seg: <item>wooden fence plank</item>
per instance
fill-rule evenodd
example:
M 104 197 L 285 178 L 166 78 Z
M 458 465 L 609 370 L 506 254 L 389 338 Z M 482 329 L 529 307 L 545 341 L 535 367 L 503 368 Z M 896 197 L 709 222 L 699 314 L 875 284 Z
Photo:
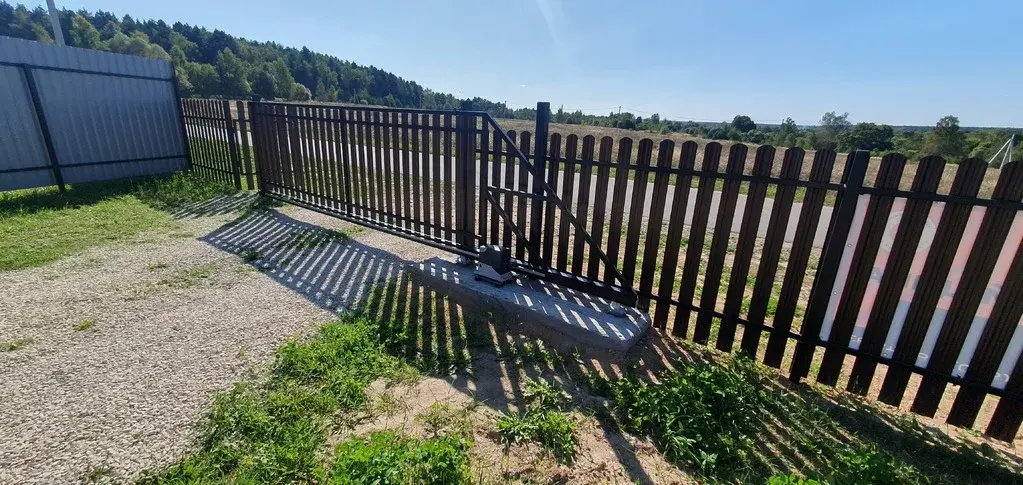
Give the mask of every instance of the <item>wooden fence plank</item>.
M 371 120 L 368 112 L 360 109 L 357 113 L 356 136 L 357 140 L 354 145 L 358 155 L 358 164 L 360 175 L 359 179 L 360 185 L 360 201 L 362 205 L 361 217 L 371 217 L 370 209 L 374 206 L 374 196 L 375 189 L 373 175 L 371 168 L 372 148 L 371 135 L 372 131 L 366 122 Z
M 873 358 L 881 354 L 916 252 L 931 206 L 930 200 L 906 198 L 902 217 L 879 284 L 876 297 L 858 350 L 862 356 L 857 358 L 850 375 L 848 390 L 864 396 L 870 386 L 878 362 Z M 933 194 L 938 190 L 946 162 L 940 157 L 927 157 L 919 162 L 912 186 L 910 191 L 926 194 Z
M 738 320 L 742 307 L 753 254 L 755 247 L 768 186 L 767 182 L 753 181 L 749 186 L 734 257 L 723 312 L 725 316 L 722 320 L 716 346 L 719 350 L 730 352 L 733 346 Z M 769 177 L 772 171 L 775 155 L 774 147 L 767 145 L 757 148 L 752 173 L 756 177 Z M 749 325 L 744 331 L 749 330 Z
M 971 426 L 977 418 L 987 393 L 982 389 L 991 385 L 1017 328 L 1023 316 L 1023 279 L 1023 246 L 1017 243 L 1015 254 L 987 321 L 977 343 L 976 348 L 963 379 L 967 383 L 976 387 L 963 386 L 959 391 L 954 402 L 947 420 L 949 424 L 967 427 Z M 1011 400 L 1011 397 L 1003 397 L 1002 400 Z
M 378 167 L 380 170 L 383 199 L 379 209 L 386 212 L 386 221 L 390 224 L 394 224 L 393 212 L 393 197 L 392 188 L 394 180 L 394 176 L 392 172 L 393 161 L 389 147 L 391 143 L 390 135 L 391 113 L 376 113 L 377 119 L 382 125 L 375 127 L 378 138 L 375 146 L 378 159 Z
M 565 162 L 560 176 L 562 181 L 561 197 L 569 211 L 574 211 L 573 204 L 575 184 L 576 160 L 578 156 L 579 141 L 577 135 L 571 134 L 566 139 Z M 560 271 L 567 270 L 568 250 L 571 235 L 575 233 L 575 227 L 569 223 L 569 219 L 563 212 L 558 222 L 556 268 Z
M 340 152 L 342 165 L 341 168 L 344 178 L 345 210 L 349 215 L 354 214 L 352 206 L 354 199 L 354 188 L 356 184 L 353 179 L 354 174 L 353 167 L 353 160 L 351 156 L 351 146 L 355 143 L 349 138 L 350 132 L 350 128 L 349 111 L 341 107 L 338 114 L 340 119 L 338 128 L 340 139 L 340 144 L 339 148 Z
M 894 198 L 889 196 L 871 196 L 867 204 L 863 225 L 860 231 L 853 255 L 849 274 L 841 291 L 839 304 L 827 340 L 831 345 L 825 351 L 817 381 L 825 385 L 834 386 L 838 379 L 844 359 L 867 288 L 874 270 L 875 262 L 889 217 Z M 881 166 L 874 186 L 883 189 L 898 189 L 907 159 L 899 154 L 890 154 L 882 158 Z M 843 244 L 840 240 L 832 244 Z
M 963 277 L 949 307 L 926 369 L 937 375 L 951 375 L 978 307 L 986 291 L 988 282 L 1017 211 L 1011 208 L 988 207 L 986 211 L 968 260 L 964 268 Z M 933 375 L 924 375 L 911 408 L 913 412 L 927 416 L 933 416 L 939 405 L 947 383 Z M 1016 164 L 1002 170 L 992 196 L 993 200 L 1017 202 L 1023 199 L 1023 164 Z
M 1008 395 L 1014 396 L 1018 398 L 1000 398 L 984 434 L 1003 441 L 1012 442 L 1015 438 L 1023 421 L 1023 399 L 1019 399 L 1018 396 L 1023 395 L 1023 358 L 1019 358 L 1016 363 L 1004 391 Z
M 763 332 L 757 325 L 765 324 L 772 291 L 775 281 L 786 232 L 791 214 L 796 190 L 795 186 L 782 184 L 777 187 L 761 253 L 761 260 L 758 268 L 747 319 L 751 324 L 744 327 L 741 347 L 749 356 L 756 357 Z M 785 151 L 779 176 L 783 180 L 799 180 L 805 153 L 801 148 L 793 147 Z M 813 235 L 817 225 L 815 220 L 813 225 L 803 227 L 802 232 Z
M 679 306 L 676 312 L 672 330 L 672 334 L 684 338 L 688 334 L 688 329 L 700 266 L 703 260 L 702 254 L 705 241 L 711 205 L 715 190 L 716 178 L 712 175 L 718 172 L 720 166 L 721 144 L 716 142 L 710 142 L 704 148 L 704 157 L 702 161 L 698 187 L 693 209 L 693 216 L 683 269 L 679 293 Z
M 402 153 L 403 147 L 400 136 L 401 113 L 395 112 L 389 114 L 390 128 L 389 146 L 384 148 L 390 148 L 390 157 L 392 178 L 391 178 L 393 202 L 393 211 L 395 215 L 395 224 L 402 228 L 406 228 L 406 222 L 408 219 L 408 215 L 404 210 L 404 189 L 408 187 L 404 180 L 404 176 L 405 172 L 403 168 Z
M 595 138 L 591 135 L 586 135 L 583 139 L 579 179 L 580 183 L 577 198 L 575 215 L 584 226 L 589 219 L 589 201 L 591 196 L 592 170 L 594 159 Z M 583 275 L 583 265 L 587 255 L 585 240 L 578 230 L 573 230 L 574 240 L 572 252 L 573 258 L 571 272 L 576 275 Z
M 346 189 L 347 183 L 347 178 L 345 170 L 345 163 L 343 157 L 343 151 L 341 113 L 340 109 L 329 109 L 331 121 L 329 124 L 331 151 L 333 163 L 333 169 L 335 176 L 335 192 L 338 198 L 338 202 L 336 206 L 337 211 L 347 212 L 349 199 Z
M 973 208 L 972 206 L 959 204 L 945 204 L 936 231 L 942 237 L 936 237 L 928 253 L 924 268 L 917 282 L 915 292 L 897 341 L 895 350 L 891 359 L 896 365 L 890 366 L 883 382 L 879 396 L 880 401 L 896 406 L 900 405 L 911 375 L 910 367 L 916 362 L 947 280 L 950 270 Z M 968 160 L 959 165 L 949 194 L 961 197 L 975 197 L 980 189 L 987 167 L 982 161 Z
M 412 191 L 414 184 L 414 175 L 419 167 L 413 164 L 413 158 L 417 155 L 411 151 L 410 142 L 409 113 L 402 113 L 401 118 L 401 123 L 403 127 L 401 131 L 401 142 L 400 149 L 404 165 L 402 181 L 403 181 L 403 197 L 404 201 L 403 212 L 406 219 L 404 226 L 407 230 L 413 231 L 417 230 L 415 223 L 419 220 L 417 215 L 413 213 L 412 206 Z
M 646 203 L 646 195 L 652 159 L 653 142 L 648 138 L 643 138 L 639 143 L 636 168 L 632 171 L 634 175 L 632 186 L 631 208 L 630 206 L 622 266 L 622 274 L 626 282 L 623 286 L 631 288 L 635 286 L 635 275 L 639 250 L 640 234 L 643 224 L 643 214 Z
M 427 165 L 424 157 L 421 151 L 420 140 L 420 115 L 412 112 L 410 121 L 411 129 L 411 144 L 409 148 L 412 161 L 413 169 L 411 173 L 412 197 L 412 213 L 416 223 L 414 229 L 421 233 L 426 233 L 423 224 L 425 214 L 429 212 L 421 209 L 423 202 L 427 197 L 424 184 L 425 176 Z
M 294 106 L 288 106 L 288 113 L 289 117 L 288 121 L 289 151 L 291 155 L 291 186 L 296 188 L 300 191 L 305 191 L 305 180 L 304 175 L 305 171 L 303 165 L 305 159 L 301 143 L 302 136 L 298 117 L 299 113 L 298 107 Z M 307 202 L 309 198 L 302 193 L 297 193 L 293 196 L 299 200 Z
M 677 272 L 678 258 L 682 243 L 685 218 L 692 182 L 692 175 L 679 175 L 674 181 L 674 187 L 672 204 L 669 215 L 669 221 L 658 289 L 656 294 L 662 299 L 657 303 L 653 318 L 653 322 L 656 327 L 662 329 L 666 329 L 670 306 L 665 300 L 672 299 L 674 292 L 674 285 L 678 276 Z M 698 148 L 697 144 L 690 140 L 682 144 L 678 168 L 683 171 L 689 171 L 693 169 Z
M 735 144 L 730 149 L 726 172 L 730 176 L 725 178 L 718 209 L 710 252 L 707 262 L 703 290 L 700 301 L 701 311 L 697 318 L 693 341 L 706 345 L 710 335 L 713 316 L 709 311 L 716 308 L 718 295 L 735 211 L 742 179 L 736 177 L 742 175 L 747 155 L 747 146 L 740 144 Z
M 291 158 L 289 124 L 287 120 L 280 117 L 287 112 L 285 106 L 281 105 L 275 105 L 273 112 L 276 116 L 272 117 L 277 130 L 277 152 L 279 156 L 280 164 L 280 185 L 287 187 L 294 187 L 293 180 Z M 280 193 L 291 195 L 291 191 L 279 187 L 274 189 Z
M 489 200 L 486 196 L 487 192 L 487 188 L 490 184 L 490 168 L 491 160 L 490 147 L 491 129 L 486 119 L 482 119 L 482 130 L 479 136 L 479 149 L 478 192 L 478 232 L 481 244 L 492 244 L 496 243 L 495 239 L 488 237 L 490 224 L 497 223 L 497 220 L 491 220 L 489 216 L 491 210 Z
M 501 183 L 501 178 L 503 154 L 502 155 L 504 139 L 495 134 L 493 141 L 493 157 L 491 162 L 490 179 L 490 186 L 495 187 L 502 187 Z M 490 207 L 490 231 L 489 244 L 502 244 L 501 233 L 506 223 L 501 219 L 497 208 L 500 204 L 492 204 Z M 509 137 L 512 136 L 512 132 L 508 132 Z M 503 247 L 510 247 L 510 244 Z M 499 201 L 499 196 L 495 198 Z
M 661 235 L 666 198 L 670 174 L 666 171 L 671 168 L 675 146 L 673 140 L 665 140 L 659 143 L 657 165 L 658 171 L 655 175 L 654 185 L 652 195 L 652 202 L 646 224 L 647 228 L 642 256 L 643 263 L 638 284 L 638 307 L 642 309 L 649 309 L 656 269 L 659 258 L 659 251 L 661 244 Z M 674 268 L 670 269 L 661 269 L 674 273 Z
M 441 214 L 443 195 L 441 187 L 442 183 L 442 171 L 441 134 L 439 128 L 443 127 L 441 115 L 435 113 L 432 117 L 431 132 L 430 130 L 433 167 L 431 175 L 432 187 L 431 196 L 432 194 L 431 205 L 433 212 L 434 230 L 433 232 L 435 237 L 439 238 L 443 237 L 442 228 L 444 226 Z
M 421 137 L 421 150 L 420 154 L 421 166 L 420 172 L 422 183 L 422 191 L 423 233 L 428 235 L 434 233 L 433 221 L 432 217 L 433 211 L 432 207 L 434 196 L 432 182 L 435 173 L 430 169 L 433 166 L 431 152 L 432 141 L 430 135 L 429 127 L 430 123 L 430 115 L 421 115 L 419 126 Z
M 302 175 L 301 180 L 302 189 L 307 193 L 303 195 L 304 201 L 315 203 L 315 190 L 311 182 L 312 178 L 312 170 L 310 166 L 312 159 L 308 146 L 309 138 L 309 133 L 307 127 L 308 120 L 304 118 L 307 114 L 307 108 L 303 106 L 297 107 L 296 132 L 296 138 L 300 153 L 301 161 L 296 168 L 300 169 Z
M 456 209 L 453 206 L 452 186 L 455 180 L 453 169 L 455 158 L 452 148 L 452 133 L 451 129 L 454 127 L 451 114 L 445 114 L 443 117 L 443 137 L 444 149 L 443 168 L 444 172 L 443 179 L 444 206 L 442 210 L 444 215 L 445 237 L 447 241 L 454 241 L 454 236 L 452 230 L 454 226 L 452 221 L 453 215 Z
M 514 183 L 515 165 L 519 162 L 509 154 L 503 155 L 503 164 L 504 174 L 502 187 L 506 189 L 514 189 Z M 513 240 L 513 231 L 506 223 L 503 228 L 502 241 L 502 247 L 512 248 Z M 511 211 L 515 203 L 515 199 L 510 193 L 506 193 L 502 207 L 511 218 Z M 515 237 L 515 256 L 520 260 L 524 259 L 525 248 L 523 244 Z M 511 144 L 505 149 L 508 153 L 517 140 L 515 131 L 508 131 Z
M 603 136 L 601 140 L 598 158 L 600 165 L 597 170 L 596 189 L 594 196 L 593 213 L 593 219 L 591 227 L 591 236 L 596 244 L 602 248 L 605 221 L 608 209 L 607 204 L 607 194 L 610 177 L 610 165 L 612 161 L 612 156 L 614 140 L 609 136 Z M 590 254 L 587 271 L 587 278 L 594 280 L 599 280 L 600 259 L 594 253 L 596 248 L 589 248 Z
M 621 268 L 620 259 L 620 245 L 624 215 L 624 208 L 627 191 L 628 178 L 630 170 L 633 139 L 626 137 L 619 140 L 619 148 L 615 164 L 614 187 L 611 205 L 610 224 L 608 230 L 606 253 L 609 262 L 617 268 Z M 605 268 L 603 282 L 608 283 L 616 283 L 612 268 Z
M 549 136 L 549 155 L 547 163 L 547 182 L 553 194 L 559 194 L 561 190 L 559 186 L 559 180 L 564 180 L 562 169 L 563 164 L 561 155 L 562 151 L 562 135 L 555 133 Z M 554 203 L 546 202 L 544 206 L 544 213 L 542 237 L 542 258 L 548 265 L 553 266 L 555 262 L 553 252 L 554 232 L 557 216 L 565 217 Z

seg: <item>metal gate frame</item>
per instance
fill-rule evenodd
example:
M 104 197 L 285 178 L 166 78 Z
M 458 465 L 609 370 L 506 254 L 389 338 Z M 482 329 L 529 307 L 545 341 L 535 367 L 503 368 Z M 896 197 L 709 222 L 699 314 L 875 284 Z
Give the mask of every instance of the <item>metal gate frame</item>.
M 546 280 L 556 284 L 630 306 L 636 306 L 637 294 L 586 229 L 584 221 L 580 221 L 547 182 L 547 142 L 550 113 L 549 102 L 537 103 L 536 140 L 533 161 L 514 144 L 509 136 L 487 112 L 466 110 L 428 110 L 300 103 L 250 102 L 253 145 L 262 195 L 473 259 L 478 258 L 478 242 L 485 239 L 475 232 L 477 191 L 475 185 L 476 137 L 481 131 L 493 129 L 494 136 L 503 139 L 511 149 L 511 154 L 533 179 L 533 191 L 527 192 L 489 185 L 480 186 L 478 196 L 492 204 L 506 228 L 524 242 L 528 252 L 528 261 L 513 259 L 513 269 L 524 276 Z M 446 229 L 456 237 L 454 241 L 411 229 L 354 211 L 350 186 L 361 181 L 345 178 L 343 190 L 338 190 L 324 205 L 322 194 L 311 193 L 273 176 L 282 161 L 292 164 L 293 145 L 307 142 L 292 133 L 287 140 L 280 141 L 281 131 L 296 125 L 302 132 L 302 123 L 325 122 L 341 128 L 339 139 L 328 142 L 341 145 L 342 155 L 356 146 L 360 154 L 379 147 L 351 145 L 344 135 L 350 124 L 369 123 L 361 118 L 357 121 L 347 119 L 345 109 L 354 109 L 378 116 L 434 116 L 453 117 L 457 122 L 454 131 L 456 149 L 454 183 L 456 201 L 454 228 Z M 558 270 L 541 255 L 540 246 L 545 222 L 554 220 L 551 213 L 558 211 L 590 248 L 590 254 L 607 267 L 616 283 L 609 283 Z M 530 213 L 530 232 L 528 236 L 501 203 L 497 194 L 528 198 L 533 201 Z M 339 163 L 350 164 L 354 161 L 346 159 Z M 286 145 L 287 153 L 281 151 L 281 145 Z

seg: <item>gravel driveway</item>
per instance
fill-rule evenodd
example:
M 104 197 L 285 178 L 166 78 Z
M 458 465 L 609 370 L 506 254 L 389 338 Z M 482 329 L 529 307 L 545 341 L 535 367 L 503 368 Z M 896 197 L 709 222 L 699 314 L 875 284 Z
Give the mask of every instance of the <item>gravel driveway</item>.
M 332 218 L 290 207 L 258 214 L 232 222 L 234 215 L 182 217 L 183 230 L 146 236 L 134 244 L 96 249 L 45 267 L 0 273 L 0 341 L 30 339 L 26 346 L 0 355 L 0 483 L 58 483 L 89 481 L 127 481 L 179 459 L 187 450 L 197 422 L 215 394 L 269 363 L 281 341 L 302 333 L 331 318 L 339 309 L 357 304 L 371 285 L 396 274 L 406 261 L 424 259 L 441 254 L 432 249 L 377 232 L 361 230 L 352 241 L 336 237 L 310 238 L 326 227 L 349 231 L 352 226 Z

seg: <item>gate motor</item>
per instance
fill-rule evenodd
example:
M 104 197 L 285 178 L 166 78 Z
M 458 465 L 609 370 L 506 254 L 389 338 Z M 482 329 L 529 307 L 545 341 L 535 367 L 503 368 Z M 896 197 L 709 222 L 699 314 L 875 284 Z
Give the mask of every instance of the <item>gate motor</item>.
M 510 249 L 496 245 L 483 245 L 478 248 L 478 264 L 475 274 L 475 279 L 485 281 L 499 287 L 514 279 L 511 270 L 511 262 Z

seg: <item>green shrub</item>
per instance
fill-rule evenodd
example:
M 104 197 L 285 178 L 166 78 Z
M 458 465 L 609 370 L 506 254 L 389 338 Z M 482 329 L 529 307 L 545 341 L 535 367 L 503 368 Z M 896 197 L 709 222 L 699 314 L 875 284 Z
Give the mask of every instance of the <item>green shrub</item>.
M 738 471 L 748 467 L 750 459 L 748 455 L 754 438 L 761 430 L 760 419 L 764 409 L 770 405 L 770 399 L 760 382 L 762 378 L 748 358 L 737 357 L 726 367 L 703 362 L 688 364 L 676 371 L 665 372 L 658 377 L 659 383 L 653 384 L 630 378 L 608 383 L 608 387 L 615 401 L 615 410 L 621 422 L 632 432 L 650 436 L 670 461 L 693 467 L 708 476 L 720 470 Z
M 331 483 L 344 484 L 448 484 L 470 483 L 471 479 L 467 452 L 472 446 L 472 440 L 460 434 L 441 435 L 421 441 L 401 435 L 392 429 L 373 433 L 367 437 L 353 437 L 337 447 L 331 474 Z
M 556 411 L 532 411 L 528 412 L 502 416 L 498 419 L 496 427 L 499 434 L 505 443 L 515 444 L 528 441 L 539 443 L 543 449 L 553 455 L 559 460 L 566 463 L 570 463 L 574 461 L 577 439 L 575 435 L 576 423 L 568 414 Z

